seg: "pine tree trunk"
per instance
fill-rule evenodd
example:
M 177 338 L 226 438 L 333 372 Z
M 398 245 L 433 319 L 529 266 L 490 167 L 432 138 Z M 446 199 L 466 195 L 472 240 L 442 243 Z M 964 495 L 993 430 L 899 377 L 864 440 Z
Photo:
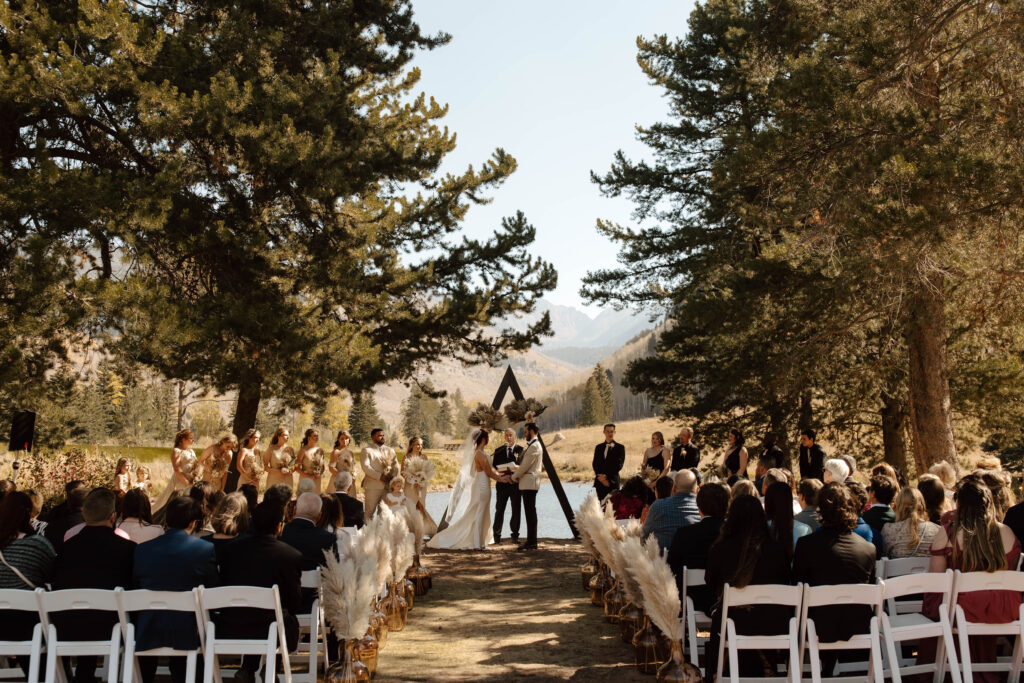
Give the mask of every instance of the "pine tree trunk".
M 883 406 L 879 411 L 881 418 L 884 455 L 884 461 L 892 466 L 908 480 L 907 471 L 907 456 L 905 434 L 907 415 L 906 409 L 902 402 L 890 395 L 883 392 Z
M 232 429 L 232 433 L 236 435 L 240 448 L 244 436 L 248 430 L 254 428 L 261 398 L 262 382 L 260 377 L 254 374 L 243 379 L 239 387 Z M 227 493 L 235 490 L 239 476 L 237 469 L 237 458 L 232 458 L 225 487 Z
M 920 471 L 945 460 L 958 469 L 951 417 L 951 404 L 946 351 L 947 326 L 942 292 L 924 285 L 910 301 L 910 315 L 905 332 L 909 355 L 909 392 L 915 459 Z
M 812 396 L 810 391 L 803 391 L 800 396 L 800 401 L 798 417 L 798 430 L 801 434 L 804 430 L 813 428 L 813 415 Z

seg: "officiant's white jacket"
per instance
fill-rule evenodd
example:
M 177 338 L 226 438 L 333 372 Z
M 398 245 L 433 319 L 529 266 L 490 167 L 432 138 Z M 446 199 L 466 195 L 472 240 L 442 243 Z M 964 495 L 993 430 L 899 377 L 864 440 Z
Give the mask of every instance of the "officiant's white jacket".
M 542 465 L 542 448 L 539 438 L 533 440 L 526 448 L 523 453 L 519 468 L 512 476 L 512 480 L 516 482 L 521 490 L 539 490 L 540 477 Z

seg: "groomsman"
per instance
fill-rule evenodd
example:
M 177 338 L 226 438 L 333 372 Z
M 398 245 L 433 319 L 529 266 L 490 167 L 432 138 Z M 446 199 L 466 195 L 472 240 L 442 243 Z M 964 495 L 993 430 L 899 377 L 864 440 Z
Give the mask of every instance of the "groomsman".
M 672 461 L 670 469 L 674 472 L 679 472 L 685 469 L 695 469 L 699 468 L 700 457 L 699 448 L 692 444 L 692 440 L 694 433 L 690 427 L 683 427 L 678 436 L 680 444 L 673 449 Z
M 394 450 L 385 445 L 385 439 L 384 429 L 376 428 L 371 431 L 371 445 L 363 448 L 360 455 L 360 464 L 364 473 L 363 487 L 365 496 L 364 501 L 365 519 L 370 520 L 374 515 L 377 507 L 386 492 L 387 486 L 397 469 L 397 460 Z
M 822 447 L 815 442 L 816 432 L 812 429 L 806 429 L 801 432 L 799 454 L 799 468 L 802 479 L 812 479 L 824 480 L 824 464 L 826 457 Z
M 537 527 L 538 523 L 536 507 L 536 500 L 538 492 L 540 475 L 543 462 L 543 450 L 539 440 L 539 427 L 534 423 L 527 423 L 524 428 L 524 434 L 527 440 L 527 445 L 522 455 L 519 469 L 512 474 L 512 481 L 518 484 L 527 525 L 527 541 L 519 545 L 517 551 L 528 551 L 537 549 Z
M 506 505 L 511 501 L 511 513 L 509 523 L 512 541 L 518 544 L 520 527 L 521 509 L 521 497 L 519 487 L 516 483 L 497 482 L 495 486 L 496 494 L 496 505 L 493 529 L 494 543 L 500 543 Z M 515 431 L 507 428 L 504 432 L 505 443 L 494 451 L 492 458 L 492 464 L 495 469 L 502 465 L 513 464 L 519 466 L 524 448 L 517 444 Z
M 603 426 L 604 441 L 595 447 L 593 462 L 593 467 L 595 474 L 594 486 L 599 500 L 603 500 L 608 495 L 619 488 L 620 478 L 619 474 L 624 464 L 625 458 L 625 449 L 622 444 L 615 442 L 614 437 L 616 428 L 614 424 L 610 423 Z

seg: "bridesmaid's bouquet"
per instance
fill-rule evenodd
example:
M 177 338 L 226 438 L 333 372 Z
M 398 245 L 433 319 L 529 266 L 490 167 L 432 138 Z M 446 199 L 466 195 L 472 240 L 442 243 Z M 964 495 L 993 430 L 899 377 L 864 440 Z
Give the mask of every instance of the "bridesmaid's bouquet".
M 403 464 L 403 475 L 407 483 L 411 485 L 418 486 L 425 489 L 434 475 L 434 466 L 426 457 L 407 457 Z
M 649 467 L 645 467 L 640 470 L 640 475 L 644 481 L 648 486 L 653 485 L 661 475 L 661 471 L 656 468 Z

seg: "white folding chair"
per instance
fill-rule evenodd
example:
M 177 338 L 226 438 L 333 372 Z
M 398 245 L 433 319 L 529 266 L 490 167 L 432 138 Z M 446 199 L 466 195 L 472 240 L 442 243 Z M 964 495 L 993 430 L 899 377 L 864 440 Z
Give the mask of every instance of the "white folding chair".
M 33 626 L 31 639 L 22 641 L 0 641 L 0 658 L 20 656 L 29 656 L 29 669 L 27 675 L 27 683 L 38 683 L 42 652 L 42 626 L 39 622 Z M 0 594 L 0 614 L 9 615 L 13 612 L 21 612 L 38 614 L 38 600 L 33 591 L 20 589 L 1 589 Z M 0 670 L 4 672 L 10 671 L 13 675 L 0 675 L 0 678 L 22 678 L 22 672 L 16 664 L 12 669 Z
M 738 652 L 745 649 L 762 650 L 787 650 L 789 654 L 787 677 L 791 683 L 798 683 L 801 679 L 801 667 L 799 647 L 799 622 L 804 585 L 753 585 L 742 588 L 734 588 L 725 583 L 722 601 L 722 625 L 718 653 L 717 676 L 715 680 L 722 681 L 724 649 L 729 648 L 730 682 L 736 683 L 740 682 Z M 737 635 L 734 619 L 728 615 L 730 608 L 757 605 L 776 605 L 793 607 L 793 612 L 787 632 L 779 635 Z M 742 681 L 777 681 L 777 678 L 754 678 L 744 677 Z
M 204 632 L 203 619 L 198 600 L 198 591 L 165 591 L 137 590 L 127 591 L 116 589 L 119 618 L 125 643 L 122 679 L 124 683 L 130 683 L 141 680 L 137 657 L 142 656 L 186 656 L 186 682 L 195 683 L 198 654 L 203 650 Z M 194 650 L 177 649 L 170 647 L 162 647 L 139 651 L 135 650 L 135 627 L 130 618 L 131 614 L 151 610 L 190 613 L 194 616 L 199 638 L 199 647 Z
M 809 654 L 813 683 L 822 682 L 821 659 L 821 650 L 869 650 L 869 656 L 867 681 L 873 679 L 879 683 L 884 682 L 881 658 L 881 646 L 879 632 L 879 619 L 882 601 L 882 588 L 880 584 L 840 584 L 838 585 L 804 586 L 802 609 L 801 662 L 805 653 Z M 808 616 L 809 608 L 840 605 L 866 605 L 876 613 L 871 617 L 868 633 L 853 634 L 848 640 L 825 643 L 819 641 L 814 620 Z M 829 677 L 830 680 L 846 680 L 850 677 Z
M 276 675 L 276 654 L 281 653 L 284 683 L 292 683 L 291 668 L 278 589 L 276 585 L 270 588 L 247 586 L 227 586 L 212 588 L 199 587 L 199 598 L 205 624 L 204 683 L 212 683 L 215 679 L 220 683 L 221 676 L 218 656 L 222 654 L 233 655 L 264 655 L 268 674 Z M 221 638 L 217 636 L 215 626 L 209 615 L 212 611 L 231 608 L 253 608 L 273 611 L 276 619 L 269 625 L 267 639 Z
M 890 580 L 890 578 L 929 573 L 930 558 L 926 557 L 909 557 L 911 558 L 885 559 L 884 574 L 878 574 L 878 580 Z M 886 600 L 886 609 L 890 615 L 903 614 L 920 614 L 923 608 L 923 602 L 921 598 L 916 598 L 897 600 L 894 598 Z M 901 596 L 913 595 L 902 592 Z
M 320 598 L 320 569 L 302 571 L 301 580 L 301 588 L 306 589 L 316 589 L 317 597 L 314 601 L 309 613 L 297 615 L 299 627 L 299 641 L 296 653 L 302 655 L 308 655 L 308 672 L 292 673 L 295 683 L 316 683 L 318 667 L 318 658 L 322 653 L 324 672 L 329 665 L 328 656 L 326 624 Z M 302 637 L 307 634 L 309 638 L 308 642 L 304 642 Z
M 883 557 L 876 560 L 876 579 L 881 580 L 885 578 L 885 565 L 887 560 Z
M 954 578 L 952 570 L 948 570 L 944 573 L 917 573 L 889 578 L 882 583 L 883 597 L 889 607 L 888 612 L 882 614 L 882 630 L 885 642 L 888 666 L 886 672 L 892 677 L 893 683 L 900 683 L 903 676 L 934 672 L 933 683 L 941 683 L 948 668 L 954 683 L 962 683 L 949 616 L 949 607 L 952 595 Z M 896 599 L 909 595 L 922 595 L 926 593 L 941 593 L 942 597 L 938 622 L 932 621 L 920 613 L 898 613 L 892 606 L 906 604 Z M 936 638 L 935 662 L 917 665 L 911 660 L 902 656 L 900 644 L 906 641 L 918 641 L 927 638 Z
M 698 629 L 707 630 L 711 628 L 711 619 L 709 615 L 695 609 L 692 597 L 689 593 L 692 587 L 705 586 L 705 570 L 684 568 L 683 593 L 682 597 L 687 628 L 689 656 L 691 663 L 701 669 L 698 647 L 707 645 L 708 638 L 698 638 L 697 633 Z
M 1008 623 L 1000 624 L 989 624 L 968 621 L 964 610 L 958 603 L 959 596 L 967 592 L 1002 590 L 1024 593 L 1024 574 L 1016 571 L 974 572 L 961 573 L 958 569 L 955 573 L 952 604 L 956 607 L 954 624 L 960 645 L 960 660 L 964 681 L 973 681 L 973 672 L 988 672 L 1009 671 L 1009 683 L 1019 682 L 1022 666 L 1022 638 L 1024 634 L 1024 604 L 1022 604 L 1016 620 Z M 999 634 L 1015 640 L 1011 659 L 988 663 L 972 663 L 969 648 L 968 636 L 999 636 Z
M 49 592 L 37 588 L 36 593 L 40 618 L 46 629 L 47 656 L 45 683 L 66 683 L 65 669 L 57 663 L 58 657 L 93 656 L 103 656 L 106 662 L 104 666 L 108 683 L 116 683 L 118 675 L 121 644 L 121 626 L 115 622 L 108 639 L 84 641 L 61 640 L 56 626 L 51 620 L 55 613 L 72 612 L 84 610 L 106 611 L 117 614 L 115 591 L 95 589 L 72 589 Z M 98 669 L 96 674 L 102 677 L 102 672 Z

